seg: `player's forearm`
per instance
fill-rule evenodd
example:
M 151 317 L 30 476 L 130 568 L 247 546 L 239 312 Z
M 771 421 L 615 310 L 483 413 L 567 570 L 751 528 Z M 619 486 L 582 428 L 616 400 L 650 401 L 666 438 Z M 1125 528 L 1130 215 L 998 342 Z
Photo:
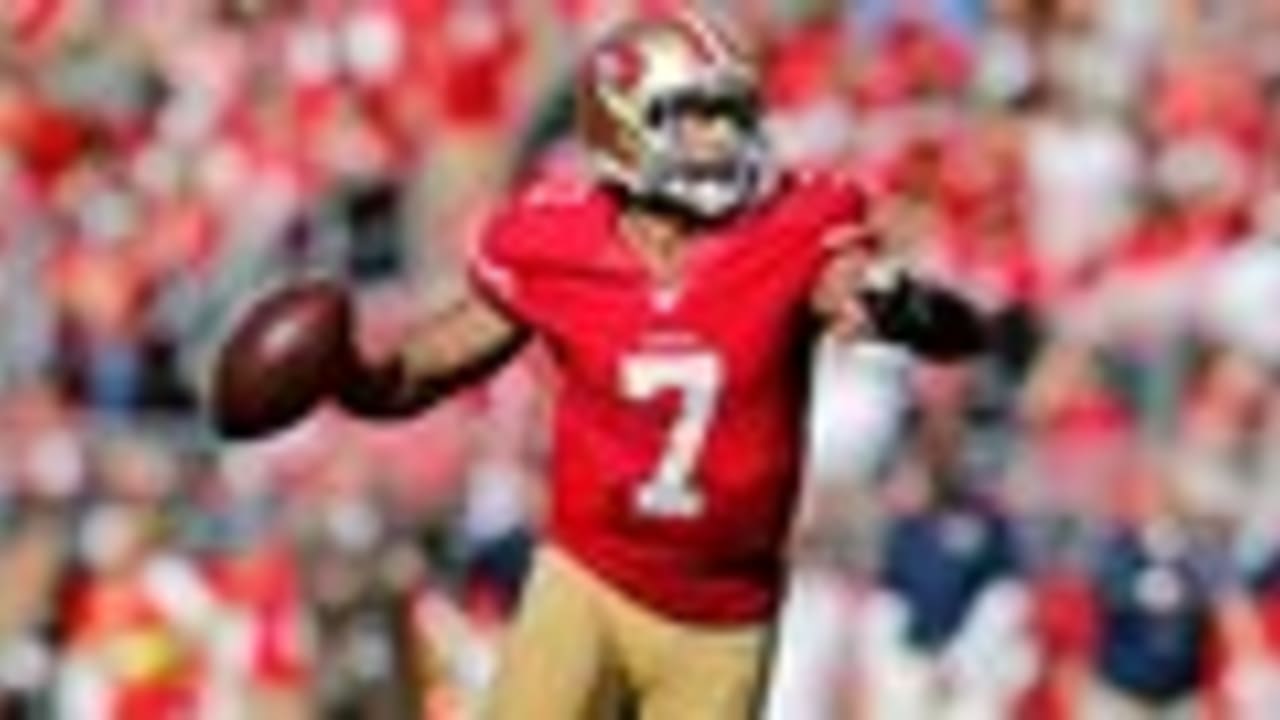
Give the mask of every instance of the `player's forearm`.
M 350 365 L 349 380 L 336 390 L 339 403 L 350 412 L 369 419 L 399 419 L 419 413 L 462 388 L 486 378 L 515 354 L 524 343 L 526 332 L 475 298 L 463 300 L 425 322 L 400 350 L 381 360 L 371 361 L 361 357 L 353 347 L 347 361 Z
M 360 363 L 350 375 L 350 380 L 338 389 L 338 400 L 345 410 L 367 419 L 399 419 L 418 414 L 458 391 L 485 378 L 502 365 L 519 349 L 520 341 L 513 341 L 471 356 L 461 356 L 457 349 L 419 346 L 394 354 L 381 361 Z
M 985 352 L 990 343 L 988 322 L 979 308 L 956 292 L 937 284 L 913 277 L 905 271 L 885 269 L 885 275 L 863 285 L 858 294 L 869 317 L 875 334 L 886 341 L 899 344 L 926 358 L 939 361 L 959 360 Z

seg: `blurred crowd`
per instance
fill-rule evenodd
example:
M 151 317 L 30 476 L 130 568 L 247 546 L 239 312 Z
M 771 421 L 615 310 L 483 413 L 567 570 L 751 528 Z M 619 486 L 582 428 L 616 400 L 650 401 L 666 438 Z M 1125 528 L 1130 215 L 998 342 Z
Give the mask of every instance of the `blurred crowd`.
M 535 350 L 489 383 L 410 423 L 370 427 L 327 411 L 269 441 L 230 447 L 216 441 L 199 409 L 213 347 L 247 297 L 269 285 L 314 272 L 342 276 L 358 287 L 367 342 L 388 343 L 454 288 L 475 226 L 504 191 L 531 178 L 581 170 L 572 141 L 570 71 L 577 51 L 617 18 L 683 4 L 650 0 L 8 0 L 0 4 L 0 716 L 61 718 L 474 717 L 540 520 L 547 439 L 545 366 Z M 1280 2 L 1272 0 L 711 0 L 700 4 L 731 16 L 763 63 L 775 151 L 790 164 L 858 173 L 876 197 L 873 223 L 892 252 L 973 294 L 996 322 L 996 352 L 969 367 L 930 368 L 875 343 L 825 347 L 817 365 L 810 480 L 794 539 L 796 578 L 779 636 L 770 718 L 1280 718 L 1280 390 L 1280 54 Z

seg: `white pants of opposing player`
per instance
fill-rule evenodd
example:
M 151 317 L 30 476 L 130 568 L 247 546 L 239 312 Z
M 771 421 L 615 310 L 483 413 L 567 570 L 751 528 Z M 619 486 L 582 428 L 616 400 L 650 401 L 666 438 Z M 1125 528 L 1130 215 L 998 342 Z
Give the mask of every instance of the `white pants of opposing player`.
M 775 639 L 774 656 L 766 705 L 765 720 L 829 720 L 848 716 L 842 701 L 848 694 L 851 679 L 853 627 L 856 612 L 847 579 L 821 569 L 799 568 L 793 575 Z
M 820 346 L 814 364 L 814 381 L 808 426 L 807 466 L 814 483 L 825 488 L 835 484 L 868 483 L 874 479 L 880 463 L 894 442 L 909 400 L 908 382 L 913 360 L 899 348 L 875 343 L 844 343 L 828 338 Z

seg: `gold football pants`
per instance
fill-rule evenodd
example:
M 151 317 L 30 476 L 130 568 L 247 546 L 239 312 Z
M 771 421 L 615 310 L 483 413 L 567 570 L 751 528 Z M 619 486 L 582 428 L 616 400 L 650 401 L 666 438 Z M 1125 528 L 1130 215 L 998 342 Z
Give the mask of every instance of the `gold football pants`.
M 765 677 L 771 627 L 765 623 L 725 627 L 697 625 L 673 621 L 637 604 L 606 584 L 562 550 L 545 546 L 538 554 L 516 618 L 506 640 L 502 661 L 488 707 L 488 720 L 614 720 L 621 717 L 642 720 L 747 720 L 757 714 Z

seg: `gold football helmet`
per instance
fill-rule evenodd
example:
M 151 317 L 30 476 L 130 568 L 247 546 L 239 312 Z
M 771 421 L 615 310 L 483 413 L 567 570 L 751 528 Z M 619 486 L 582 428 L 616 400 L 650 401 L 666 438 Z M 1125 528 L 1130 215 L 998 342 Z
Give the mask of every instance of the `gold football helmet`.
M 763 191 L 768 167 L 767 150 L 763 135 L 758 79 L 751 64 L 723 32 L 695 14 L 685 13 L 668 17 L 638 20 L 624 25 L 605 37 L 588 55 L 579 72 L 576 101 L 580 134 L 599 177 L 636 198 L 657 201 L 703 219 L 719 219 L 748 203 Z M 699 118 L 714 139 L 709 152 L 705 143 L 690 143 L 685 121 L 691 117 Z

